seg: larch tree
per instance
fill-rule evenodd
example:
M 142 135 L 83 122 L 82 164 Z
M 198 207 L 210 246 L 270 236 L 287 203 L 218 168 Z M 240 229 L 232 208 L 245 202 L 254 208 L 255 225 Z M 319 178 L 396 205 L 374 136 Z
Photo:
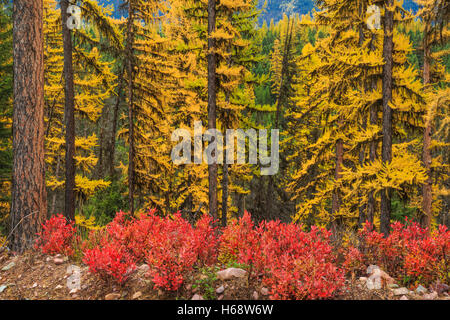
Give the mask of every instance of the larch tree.
M 43 2 L 39 0 L 14 0 L 13 19 L 13 48 L 14 70 L 14 100 L 13 123 L 13 173 L 11 215 L 11 247 L 13 251 L 21 252 L 32 247 L 35 234 L 40 231 L 41 224 L 47 215 L 47 199 L 45 185 L 44 140 L 44 75 Z

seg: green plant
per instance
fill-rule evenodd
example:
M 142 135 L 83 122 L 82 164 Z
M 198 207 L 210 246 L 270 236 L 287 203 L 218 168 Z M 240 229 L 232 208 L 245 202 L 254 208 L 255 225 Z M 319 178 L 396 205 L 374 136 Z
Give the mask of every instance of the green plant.
M 216 266 L 211 266 L 209 267 L 204 267 L 199 270 L 201 275 L 199 279 L 196 280 L 192 288 L 196 288 L 198 287 L 203 296 L 207 300 L 216 300 L 216 295 L 214 283 L 217 281 L 216 272 L 220 270 L 220 268 Z

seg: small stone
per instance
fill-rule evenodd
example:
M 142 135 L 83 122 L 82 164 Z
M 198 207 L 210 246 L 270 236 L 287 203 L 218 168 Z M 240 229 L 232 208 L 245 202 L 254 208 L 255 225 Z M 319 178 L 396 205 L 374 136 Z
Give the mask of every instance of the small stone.
M 395 296 L 405 295 L 409 294 L 409 290 L 407 288 L 403 287 L 402 288 L 394 289 L 393 292 Z
M 220 271 L 217 272 L 217 278 L 220 280 L 229 280 L 233 278 L 233 277 L 237 278 L 241 278 L 247 275 L 247 271 L 244 270 L 239 268 L 230 268 Z
M 54 259 L 53 261 L 55 265 L 60 265 L 64 263 L 64 260 L 61 258 L 54 258 Z
M 407 296 L 405 295 L 404 295 L 398 300 L 409 300 Z
M 399 285 L 395 284 L 390 284 L 389 283 L 388 288 L 392 289 L 396 289 L 399 288 Z
M 46 258 L 46 262 L 50 262 L 52 259 L 53 258 L 49 256 Z
M 134 293 L 132 297 L 133 300 L 135 300 L 141 297 L 142 296 L 142 292 L 138 291 L 139 292 Z
M 14 267 L 15 266 L 15 262 L 11 262 L 7 265 L 5 266 L 0 270 L 4 271 L 7 271 Z
M 74 294 L 78 292 L 78 289 L 74 288 L 75 289 L 70 290 L 69 294 Z
M 424 295 L 423 298 L 426 300 L 434 300 L 438 297 L 438 293 L 434 291 L 430 293 Z
M 222 294 L 225 290 L 224 286 L 223 285 L 221 286 L 220 287 L 216 289 L 216 293 L 218 294 Z
M 59 285 L 58 284 L 55 288 L 55 290 L 58 290 L 63 288 L 63 286 Z
M 142 273 L 145 273 L 149 271 L 150 267 L 146 264 L 141 264 L 143 265 L 139 266 L 138 271 Z
M 367 269 L 367 271 L 366 271 L 368 275 L 372 275 L 374 272 L 374 271 L 378 269 L 379 270 L 381 269 L 376 265 L 370 265 Z
M 261 290 L 261 294 L 265 296 L 267 296 L 269 294 L 269 290 L 265 287 L 262 287 Z
M 218 300 L 223 300 L 224 296 L 222 293 L 220 296 L 219 294 Z
M 204 300 L 204 299 L 201 295 L 197 294 L 195 294 L 192 298 L 191 300 Z
M 0 286 L 0 293 L 2 293 L 7 287 L 7 285 L 4 285 Z
M 109 293 L 111 294 L 107 294 L 105 297 L 105 300 L 117 300 L 122 296 L 118 293 Z
M 259 300 L 259 295 L 257 291 L 254 291 L 252 295 L 253 300 Z
M 367 281 L 367 277 L 361 277 L 360 276 L 359 281 L 364 283 L 365 282 Z
M 429 291 L 426 288 L 421 285 L 420 285 L 416 288 L 415 293 L 423 295 L 421 294 L 425 294 Z
M 32 287 L 33 288 L 35 288 L 39 285 L 36 283 L 34 283 Z

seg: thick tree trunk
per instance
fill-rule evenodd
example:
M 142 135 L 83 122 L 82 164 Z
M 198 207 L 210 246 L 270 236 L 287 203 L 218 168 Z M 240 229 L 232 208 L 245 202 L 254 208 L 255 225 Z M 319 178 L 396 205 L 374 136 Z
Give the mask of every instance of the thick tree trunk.
M 41 225 L 47 214 L 47 198 L 45 185 L 44 138 L 44 89 L 43 22 L 43 5 L 42 0 L 14 0 L 13 35 L 14 83 L 13 134 L 13 172 L 11 214 L 11 229 L 12 235 L 10 244 L 13 251 L 20 252 L 32 247 L 36 233 L 40 231 Z
M 69 3 L 68 0 L 62 0 L 60 4 L 61 6 L 62 27 L 63 37 L 64 59 L 64 65 L 65 93 L 65 114 L 64 114 L 66 130 L 65 134 L 66 144 L 66 148 L 65 167 L 66 165 L 65 175 L 66 179 L 65 184 L 65 217 L 73 221 L 75 218 L 75 195 L 74 191 L 75 187 L 75 130 L 74 107 L 74 80 L 72 54 L 72 43 L 71 32 L 67 25 L 68 16 L 67 11 Z
M 422 187 L 423 198 L 422 201 L 422 210 L 424 214 L 424 227 L 428 228 L 428 232 L 431 232 L 432 207 L 432 172 L 431 167 L 432 159 L 430 147 L 431 146 L 432 126 L 433 121 L 430 117 L 429 111 L 427 114 L 425 125 L 423 143 L 423 164 L 427 173 L 427 178 Z M 426 87 L 430 82 L 430 62 L 431 54 L 429 44 L 428 22 L 425 22 L 426 25 L 424 33 L 423 45 L 424 49 L 423 83 Z
M 383 106 L 383 131 L 382 154 L 382 161 L 385 166 L 390 163 L 392 159 L 392 110 L 389 104 L 392 100 L 392 81 L 393 59 L 393 20 L 394 12 L 389 9 L 393 7 L 393 0 L 386 0 L 385 3 L 384 32 L 383 55 L 385 63 L 383 67 L 383 86 L 382 90 Z M 380 230 L 386 237 L 390 231 L 391 200 L 391 188 L 387 188 L 381 192 L 381 207 Z
M 133 214 L 134 212 L 134 122 L 133 105 L 134 101 L 133 96 L 133 61 L 132 63 L 133 55 L 133 43 L 134 39 L 133 30 L 133 10 L 132 3 L 133 2 L 129 1 L 129 6 L 128 11 L 129 15 L 127 25 L 127 58 L 128 80 L 128 109 L 129 131 L 129 164 L 128 169 L 129 195 L 129 199 L 130 213 Z
M 212 33 L 215 31 L 216 25 L 216 0 L 208 0 L 208 129 L 216 129 L 216 63 L 217 65 L 215 50 L 215 41 L 212 37 Z M 217 190 L 217 164 L 211 164 L 208 166 L 209 178 L 208 176 L 209 184 L 209 212 L 214 219 L 218 219 Z

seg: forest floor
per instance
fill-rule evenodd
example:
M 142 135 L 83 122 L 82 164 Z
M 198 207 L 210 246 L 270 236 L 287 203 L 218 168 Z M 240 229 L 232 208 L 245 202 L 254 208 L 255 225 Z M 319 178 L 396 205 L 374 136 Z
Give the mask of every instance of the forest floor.
M 143 265 L 137 268 L 125 285 L 121 286 L 106 283 L 88 272 L 88 267 L 82 264 L 78 264 L 61 256 L 52 256 L 30 251 L 18 256 L 14 256 L 3 250 L 0 254 L 0 300 L 116 300 L 120 299 L 131 300 L 200 300 L 204 299 L 233 300 L 269 300 L 268 290 L 262 284 L 260 280 L 254 280 L 249 283 L 247 277 L 228 280 L 218 280 L 215 276 L 215 271 L 198 270 L 185 276 L 184 285 L 176 292 L 170 293 L 154 288 L 151 281 L 145 275 L 147 266 Z M 430 295 L 420 295 L 412 291 L 405 295 L 395 295 L 392 289 L 368 290 L 360 279 L 358 280 L 346 280 L 346 287 L 336 300 L 414 300 L 430 299 Z M 79 286 L 73 288 L 70 283 L 76 268 L 80 281 Z M 432 300 L 450 300 L 448 293 L 431 295 Z M 219 270 L 218 266 L 215 270 Z

